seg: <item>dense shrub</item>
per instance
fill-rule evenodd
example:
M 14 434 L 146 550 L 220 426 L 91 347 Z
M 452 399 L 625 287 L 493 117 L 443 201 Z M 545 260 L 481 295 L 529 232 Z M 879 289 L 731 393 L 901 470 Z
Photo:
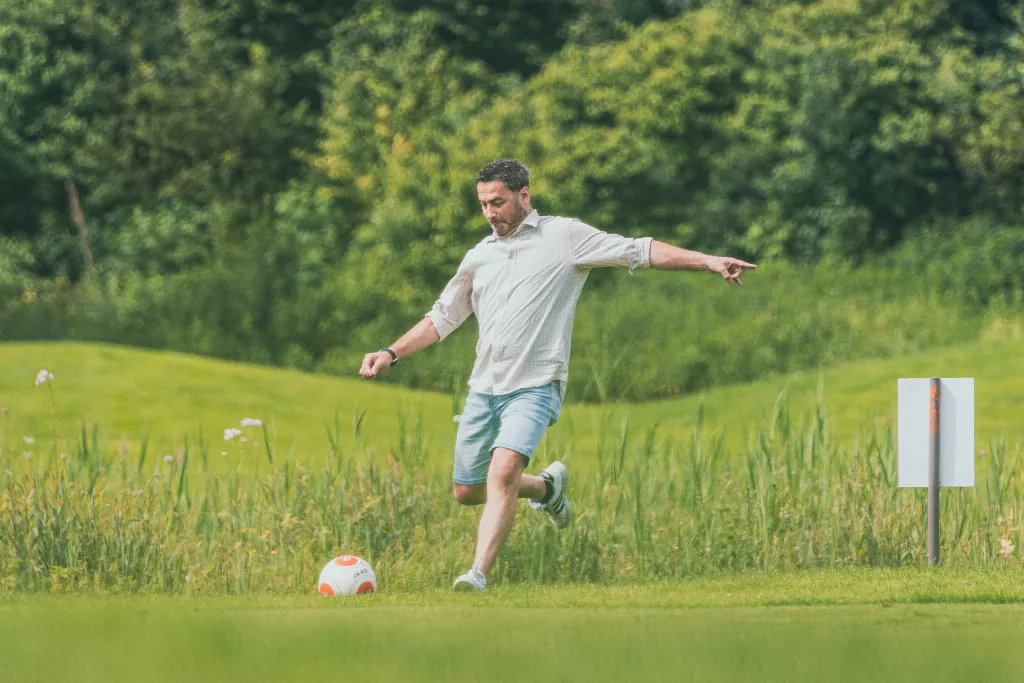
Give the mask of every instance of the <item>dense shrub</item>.
M 980 221 L 958 242 L 924 237 L 882 261 L 855 268 L 835 262 L 810 267 L 770 261 L 746 277 L 744 288 L 727 286 L 719 277 L 700 273 L 598 271 L 606 282 L 586 288 L 577 311 L 572 351 L 570 397 L 579 401 L 644 400 L 859 358 L 893 356 L 969 341 L 978 336 L 990 311 L 1019 316 L 1022 284 L 1010 265 L 1022 256 L 1022 230 L 993 228 L 984 240 Z M 326 265 L 319 257 L 330 251 L 329 238 L 281 228 L 210 265 L 186 272 L 145 276 L 135 274 L 109 275 L 77 288 L 65 280 L 43 281 L 8 275 L 0 284 L 5 288 L 0 339 L 64 338 L 98 340 L 180 350 L 352 376 L 364 354 L 391 343 L 427 310 L 396 311 L 374 297 L 360 303 L 376 315 L 372 324 L 352 328 L 352 300 L 363 292 L 348 271 Z M 466 383 L 474 360 L 476 321 L 472 318 L 449 339 L 420 353 L 384 376 L 385 381 L 444 391 Z M 416 298 L 436 297 L 437 291 L 420 293 Z

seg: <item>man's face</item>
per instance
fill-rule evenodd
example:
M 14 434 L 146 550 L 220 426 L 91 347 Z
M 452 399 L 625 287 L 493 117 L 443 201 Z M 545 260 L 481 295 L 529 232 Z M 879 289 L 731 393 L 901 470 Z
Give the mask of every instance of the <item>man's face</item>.
M 492 228 L 499 237 L 503 237 L 515 230 L 529 213 L 530 192 L 528 187 L 524 187 L 519 192 L 513 193 L 501 180 L 477 183 L 478 196 L 483 214 Z

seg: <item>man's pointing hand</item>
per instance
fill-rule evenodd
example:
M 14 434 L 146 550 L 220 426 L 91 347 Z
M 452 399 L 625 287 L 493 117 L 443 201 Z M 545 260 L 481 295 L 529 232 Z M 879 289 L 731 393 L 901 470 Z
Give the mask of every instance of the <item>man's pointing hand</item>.
M 710 256 L 708 260 L 708 270 L 714 272 L 721 274 L 726 281 L 733 282 L 739 286 L 743 286 L 740 277 L 745 269 L 756 269 L 757 265 L 733 258 L 729 257 Z

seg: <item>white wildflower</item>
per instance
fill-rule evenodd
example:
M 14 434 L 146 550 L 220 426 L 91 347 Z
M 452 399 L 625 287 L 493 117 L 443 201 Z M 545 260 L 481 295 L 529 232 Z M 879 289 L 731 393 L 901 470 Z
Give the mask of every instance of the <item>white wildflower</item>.
M 39 386 L 46 382 L 54 379 L 54 375 L 50 372 L 44 369 L 43 369 L 38 372 L 35 382 L 35 386 Z
M 225 456 L 228 454 L 225 452 L 221 452 L 222 457 L 223 456 Z
M 241 426 L 247 427 L 250 426 L 260 426 L 264 423 L 259 419 L 253 418 L 243 418 L 241 421 Z
M 26 444 L 30 445 L 34 443 L 34 439 L 35 438 L 26 436 L 27 437 L 23 437 Z
M 227 441 L 232 439 L 236 436 L 240 435 L 242 433 L 241 430 L 234 428 L 228 428 L 224 430 L 224 440 Z
M 1 408 L 0 411 L 5 416 L 9 414 L 9 410 L 7 406 Z
M 246 442 L 248 441 L 246 437 L 240 437 L 240 442 Z
M 453 418 L 453 422 L 456 423 L 460 423 L 462 418 L 462 417 L 461 413 L 460 415 L 454 415 Z
M 67 454 L 65 453 L 60 453 L 59 456 L 62 461 L 65 461 L 67 458 Z
M 164 462 L 169 464 L 169 463 L 173 462 L 173 458 L 174 459 L 172 455 L 165 455 L 164 458 Z
M 1013 543 L 1008 539 L 1000 539 L 1000 555 L 1001 559 L 1005 560 L 1009 558 L 1013 553 L 1014 547 Z

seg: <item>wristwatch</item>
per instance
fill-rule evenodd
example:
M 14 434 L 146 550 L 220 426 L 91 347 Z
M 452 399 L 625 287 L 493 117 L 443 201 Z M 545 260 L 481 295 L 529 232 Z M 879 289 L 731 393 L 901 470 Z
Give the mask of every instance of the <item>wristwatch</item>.
M 391 365 L 397 364 L 398 360 L 396 353 L 392 349 L 388 348 L 383 348 L 378 352 L 384 352 L 388 353 L 391 357 Z

